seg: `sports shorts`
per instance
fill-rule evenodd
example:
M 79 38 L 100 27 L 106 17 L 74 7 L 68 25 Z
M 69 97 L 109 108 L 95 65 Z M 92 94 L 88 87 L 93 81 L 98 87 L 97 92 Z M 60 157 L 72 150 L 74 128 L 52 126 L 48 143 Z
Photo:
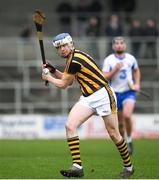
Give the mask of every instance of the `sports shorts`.
M 115 92 L 117 100 L 117 106 L 118 110 L 121 110 L 125 101 L 133 101 L 135 104 L 136 100 L 136 92 L 132 90 L 128 90 L 130 91 L 126 91 L 121 93 Z
M 110 97 L 106 89 L 104 88 L 106 87 L 104 87 L 100 89 L 87 97 L 85 97 L 82 95 L 81 95 L 79 100 L 80 101 L 76 102 L 82 105 L 86 106 L 94 110 L 95 113 L 100 116 L 105 116 L 113 113 L 112 112 L 110 101 Z M 116 102 L 116 97 L 114 92 L 112 88 L 111 88 L 115 101 L 115 106 L 117 105 Z M 117 109 L 116 110 L 117 112 Z

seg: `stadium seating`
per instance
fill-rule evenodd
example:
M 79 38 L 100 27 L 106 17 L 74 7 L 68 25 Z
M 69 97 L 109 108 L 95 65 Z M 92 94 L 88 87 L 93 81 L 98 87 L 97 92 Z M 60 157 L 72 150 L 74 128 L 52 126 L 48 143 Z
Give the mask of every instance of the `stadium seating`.
M 71 87 L 67 90 L 59 90 L 51 85 L 49 87 L 45 87 L 44 82 L 41 81 L 41 69 L 40 71 L 41 58 L 38 41 L 35 36 L 35 28 L 32 19 L 32 12 L 36 9 L 43 9 L 47 16 L 44 32 L 45 37 L 44 40 L 44 44 L 46 51 L 46 59 L 48 59 L 59 68 L 62 70 L 64 65 L 65 61 L 60 59 L 57 55 L 51 44 L 52 35 L 59 32 L 59 23 L 57 20 L 57 14 L 55 13 L 56 5 L 62 1 L 42 0 L 37 0 L 29 2 L 27 1 L 15 0 L 11 7 L 7 5 L 11 1 L 7 0 L 3 2 L 3 9 L 0 10 L 1 22 L 0 35 L 1 33 L 0 42 L 0 114 L 7 113 L 55 113 L 67 113 L 70 108 L 78 98 L 80 94 L 76 83 L 71 89 Z M 153 112 L 159 112 L 158 102 L 157 104 L 158 99 L 159 85 L 157 84 L 159 72 L 159 60 L 141 58 L 139 62 L 142 74 L 142 88 L 150 93 L 152 96 L 150 100 L 145 99 L 143 96 L 138 96 L 138 102 L 135 111 L 144 113 Z M 147 18 L 144 12 L 146 9 L 153 10 L 149 13 L 154 17 L 156 12 L 155 4 L 159 4 L 157 0 L 149 6 L 145 2 L 144 0 L 138 0 L 138 7 L 133 17 L 138 16 L 139 11 L 142 14 L 141 19 Z M 102 61 L 105 56 L 107 38 L 103 36 L 98 38 L 99 52 L 99 59 L 96 61 L 99 66 L 102 66 Z M 20 32 L 25 23 L 31 24 L 32 28 L 32 37 L 27 41 L 20 38 Z M 81 38 L 75 37 L 74 39 L 77 47 L 85 51 L 89 52 L 89 38 Z M 108 16 L 109 12 L 105 12 L 102 16 L 104 15 Z M 128 44 L 128 50 L 130 50 L 130 44 Z M 75 6 L 78 1 L 74 1 Z M 129 37 L 127 37 L 127 38 L 129 42 Z M 144 39 L 138 39 L 142 41 Z M 148 83 L 151 82 L 151 85 Z

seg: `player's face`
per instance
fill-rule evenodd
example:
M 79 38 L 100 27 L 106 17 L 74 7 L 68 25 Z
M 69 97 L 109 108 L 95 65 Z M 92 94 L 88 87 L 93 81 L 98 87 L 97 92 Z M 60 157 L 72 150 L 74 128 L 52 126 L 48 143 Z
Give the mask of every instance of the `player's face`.
M 60 56 L 64 58 L 67 58 L 71 52 L 72 48 L 71 48 L 70 44 L 67 43 L 67 44 L 62 45 L 58 47 L 57 46 L 57 51 Z
M 120 54 L 124 52 L 126 48 L 126 45 L 124 41 L 122 40 L 116 40 L 113 45 L 113 49 L 115 52 Z

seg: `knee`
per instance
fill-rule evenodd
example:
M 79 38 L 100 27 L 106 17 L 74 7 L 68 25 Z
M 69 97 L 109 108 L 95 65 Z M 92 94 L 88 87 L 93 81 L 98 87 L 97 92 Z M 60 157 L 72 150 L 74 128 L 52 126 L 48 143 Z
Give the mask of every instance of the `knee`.
M 131 114 L 127 112 L 124 112 L 123 115 L 124 119 L 131 119 Z
M 77 129 L 76 128 L 76 127 L 72 125 L 72 124 L 67 122 L 65 125 L 66 132 L 67 131 L 71 131 L 71 132 Z
M 116 144 L 119 140 L 120 138 L 121 140 L 121 134 L 120 136 L 119 130 L 115 129 L 112 129 L 108 132 L 110 137 Z

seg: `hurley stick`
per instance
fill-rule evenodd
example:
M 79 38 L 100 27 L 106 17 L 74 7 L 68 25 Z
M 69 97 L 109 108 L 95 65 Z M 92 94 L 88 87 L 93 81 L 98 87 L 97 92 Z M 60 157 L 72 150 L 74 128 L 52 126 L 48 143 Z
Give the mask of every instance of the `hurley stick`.
M 45 19 L 46 18 L 44 13 L 40 10 L 35 10 L 33 14 L 33 20 L 35 24 L 37 33 L 37 35 L 39 42 L 40 48 L 42 59 L 43 64 L 46 64 L 45 54 L 43 42 L 43 30 L 42 32 L 43 23 Z M 47 86 L 48 85 L 48 81 L 45 81 L 45 85 Z

